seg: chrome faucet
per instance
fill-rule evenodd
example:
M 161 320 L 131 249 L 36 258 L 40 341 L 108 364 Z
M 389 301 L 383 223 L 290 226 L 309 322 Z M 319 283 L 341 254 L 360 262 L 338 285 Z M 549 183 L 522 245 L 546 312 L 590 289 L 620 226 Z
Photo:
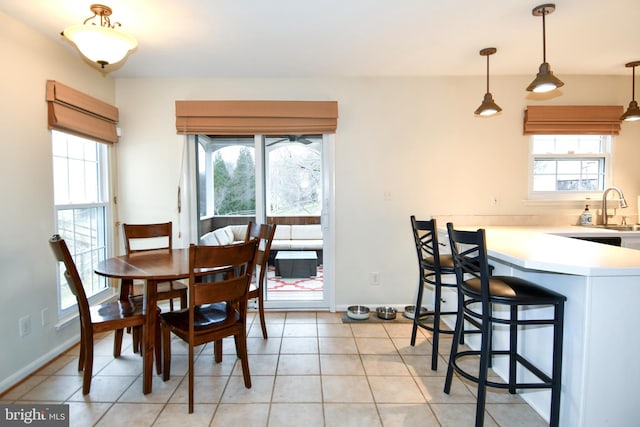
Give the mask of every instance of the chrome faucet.
M 613 190 L 617 192 L 619 196 L 619 204 L 620 208 L 627 208 L 627 203 L 620 188 L 616 187 L 610 187 L 605 190 L 603 194 L 602 205 L 602 221 L 603 225 L 607 225 L 608 221 L 607 202 L 607 196 L 609 192 Z M 614 216 L 615 214 L 615 207 L 614 209 Z

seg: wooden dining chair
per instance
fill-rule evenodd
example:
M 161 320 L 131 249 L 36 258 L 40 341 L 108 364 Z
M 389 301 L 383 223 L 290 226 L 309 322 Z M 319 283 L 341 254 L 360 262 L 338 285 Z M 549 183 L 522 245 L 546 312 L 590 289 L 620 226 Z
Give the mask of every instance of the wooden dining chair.
M 171 351 L 171 332 L 188 343 L 188 377 L 189 385 L 188 412 L 193 413 L 194 391 L 194 347 L 209 342 L 214 342 L 215 362 L 220 362 L 222 358 L 222 339 L 231 335 L 235 338 L 236 353 L 241 362 L 245 386 L 251 389 L 251 383 L 246 344 L 246 319 L 248 291 L 254 268 L 255 253 L 258 246 L 258 240 L 254 239 L 249 241 L 231 245 L 215 246 L 197 246 L 192 244 L 189 249 L 189 287 L 188 310 L 173 311 L 160 314 L 163 351 L 163 381 L 170 379 Z
M 248 295 L 248 299 L 256 298 L 258 303 L 258 308 L 263 337 L 264 339 L 268 339 L 264 313 L 264 288 L 265 278 L 268 268 L 268 260 L 271 246 L 274 236 L 276 228 L 276 224 L 258 224 L 250 221 L 247 227 L 245 242 L 255 238 L 259 240 L 259 245 L 257 250 L 255 263 L 256 267 L 256 273 L 250 287 Z
M 140 331 L 145 323 L 145 314 L 143 310 L 142 300 L 130 298 L 101 304 L 96 306 L 90 306 L 79 274 L 74 261 L 64 239 L 56 234 L 48 240 L 57 262 L 62 263 L 65 270 L 64 275 L 71 291 L 76 298 L 80 321 L 80 346 L 78 370 L 83 372 L 83 394 L 87 395 L 90 391 L 93 367 L 94 334 L 113 330 L 115 334 L 113 354 L 116 358 L 120 356 L 124 328 L 131 328 Z M 159 346 L 156 350 L 156 363 L 160 364 L 160 351 Z M 158 333 L 156 340 L 160 338 Z
M 172 249 L 172 222 L 149 224 L 123 224 L 123 230 L 125 249 L 127 254 L 158 249 Z M 157 293 L 157 300 L 169 300 L 170 311 L 174 311 L 174 299 L 180 298 L 180 308 L 185 309 L 187 305 L 187 286 L 179 281 L 158 282 Z M 136 285 L 129 281 L 124 280 L 121 284 L 121 297 L 126 298 L 131 295 L 143 295 L 143 290 L 140 285 Z

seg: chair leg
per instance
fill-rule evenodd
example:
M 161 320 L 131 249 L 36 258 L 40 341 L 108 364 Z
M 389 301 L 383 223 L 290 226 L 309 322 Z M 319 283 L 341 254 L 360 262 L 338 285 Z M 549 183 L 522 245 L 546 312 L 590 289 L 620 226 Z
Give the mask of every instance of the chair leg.
M 139 353 L 142 357 L 142 353 L 140 350 L 141 333 L 141 329 L 136 327 L 133 327 L 131 332 L 132 336 L 132 344 L 133 352 L 135 353 Z
M 194 352 L 193 343 L 189 341 L 189 357 L 188 368 L 189 372 L 188 385 L 188 412 L 193 414 L 194 410 L 194 371 L 193 373 L 194 367 Z
M 84 370 L 85 362 L 86 351 L 85 346 L 86 346 L 85 339 L 85 332 L 83 327 L 81 325 L 80 347 L 79 351 L 78 366 L 78 370 L 79 372 Z
M 116 358 L 120 357 L 121 353 L 121 349 L 123 337 L 123 334 L 124 330 L 122 329 L 118 329 L 114 331 L 114 343 L 113 354 L 114 358 Z
M 258 308 L 261 325 L 262 330 L 263 338 L 266 339 L 268 338 L 266 325 L 265 321 L 264 306 L 264 301 L 263 290 L 261 287 L 259 290 L 258 303 L 259 307 Z
M 458 299 L 458 304 L 457 313 L 450 353 L 445 382 L 444 392 L 449 395 L 451 388 L 454 368 L 453 368 L 455 359 L 458 351 L 458 345 L 464 333 L 462 333 L 464 320 L 464 299 L 459 289 L 457 293 Z
M 411 346 L 415 346 L 420 311 L 422 306 L 422 299 L 424 287 L 423 277 L 420 277 L 418 289 L 418 293 L 414 310 L 414 317 L 413 322 L 412 333 L 410 343 Z M 424 274 L 422 270 L 421 269 L 421 274 Z
M 120 301 L 128 301 L 128 300 L 132 293 L 133 287 L 133 280 L 129 279 L 122 279 L 120 285 L 120 293 L 119 297 Z M 127 333 L 131 333 L 131 327 L 127 327 L 129 328 L 126 328 Z M 134 348 L 134 353 L 135 351 L 135 346 Z
M 488 328 L 488 337 L 489 335 L 488 342 L 489 354 L 490 356 L 488 362 L 488 367 L 492 369 L 492 362 L 493 360 L 491 350 L 492 352 L 493 346 L 493 330 L 490 326 L 490 328 Z M 489 303 L 489 313 L 488 318 L 492 320 L 493 312 L 493 305 Z M 515 348 L 517 353 L 517 345 Z M 517 316 L 517 309 L 516 311 L 516 318 Z M 516 335 L 517 333 L 517 328 L 516 330 Z
M 564 308 L 564 302 L 559 302 L 554 309 L 554 321 L 553 325 L 554 329 L 553 357 L 552 376 L 551 400 L 550 421 L 550 426 L 555 427 L 559 426 L 561 387 L 562 365 L 563 341 L 563 330 Z
M 174 303 L 173 298 L 170 298 L 169 301 L 170 311 L 174 311 Z
M 222 362 L 223 344 L 222 340 L 216 340 L 214 343 L 214 351 L 215 361 L 216 363 L 220 363 Z
M 168 381 L 170 377 L 171 355 L 171 339 L 169 327 L 161 323 L 162 339 L 161 337 L 163 352 L 163 365 L 162 369 L 163 381 Z
M 241 361 L 244 383 L 246 388 L 252 388 L 248 359 L 246 341 L 246 335 L 242 333 L 242 336 L 238 335 L 235 336 L 236 348 L 236 352 Z
M 162 359 L 162 334 L 160 325 L 159 314 L 156 320 L 155 337 L 155 344 L 154 348 L 155 356 L 156 371 L 158 375 L 162 373 L 162 367 L 161 363 Z
M 434 291 L 435 291 L 434 298 L 434 323 L 432 341 L 432 354 L 431 369 L 437 372 L 438 350 L 439 346 L 439 342 L 441 314 L 441 295 L 442 291 L 441 284 L 441 279 L 439 274 L 434 273 L 435 278 Z
M 491 358 L 490 337 L 489 330 L 491 326 L 488 317 L 483 308 L 483 313 L 480 355 L 480 364 L 478 378 L 477 400 L 476 407 L 476 414 L 475 427 L 482 427 L 484 424 L 484 417 L 486 397 L 486 393 L 489 359 Z
M 82 337 L 85 342 L 85 348 L 83 362 L 84 367 L 83 380 L 83 395 L 89 394 L 91 385 L 93 362 L 93 336 L 89 337 Z M 89 340 L 90 338 L 90 342 L 86 342 Z
M 517 381 L 516 375 L 517 367 L 517 348 L 518 344 L 517 335 L 518 307 L 514 305 L 510 307 L 510 319 L 509 332 L 510 336 L 509 353 L 509 394 L 516 394 L 516 387 L 515 385 Z
M 187 297 L 186 292 L 183 292 L 180 298 L 180 308 L 182 309 L 186 309 L 187 307 Z
M 120 300 L 123 301 L 127 301 L 131 294 L 133 283 L 133 281 L 129 279 L 123 279 L 121 280 L 120 293 Z

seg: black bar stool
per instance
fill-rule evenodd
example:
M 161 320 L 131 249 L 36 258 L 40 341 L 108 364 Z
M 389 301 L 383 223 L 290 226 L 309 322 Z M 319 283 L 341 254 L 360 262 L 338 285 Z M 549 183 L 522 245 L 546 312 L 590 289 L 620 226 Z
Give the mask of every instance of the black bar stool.
M 491 276 L 488 261 L 484 228 L 473 231 L 465 231 L 455 230 L 450 222 L 447 226 L 458 287 L 458 313 L 444 390 L 448 394 L 451 388 L 454 370 L 465 378 L 478 384 L 476 415 L 476 427 L 483 426 L 486 395 L 486 387 L 491 387 L 507 389 L 513 394 L 519 389 L 534 389 L 551 388 L 550 426 L 558 426 L 559 418 L 561 383 L 564 306 L 567 297 L 517 277 L 505 276 Z M 518 327 L 523 325 L 549 325 L 553 327 L 553 347 L 551 376 L 547 375 L 517 352 Z M 481 321 L 481 341 L 480 350 L 457 351 L 463 332 L 463 319 L 466 315 Z M 495 355 L 506 355 L 509 359 L 508 383 L 500 383 L 488 380 L 487 374 L 490 360 Z M 509 325 L 509 348 L 505 350 L 493 350 L 491 343 L 491 332 L 494 324 Z M 548 318 L 518 319 L 518 309 L 526 306 L 553 306 L 553 316 Z M 458 360 L 465 357 L 480 355 L 480 364 L 478 376 L 473 375 L 466 371 L 458 364 Z M 541 380 L 538 382 L 517 382 L 516 372 L 518 364 Z M 509 318 L 493 317 L 493 305 L 505 305 L 509 307 Z
M 447 254 L 441 255 L 439 249 L 436 220 L 417 220 L 412 214 L 411 222 L 418 259 L 419 275 L 419 281 L 417 297 L 414 313 L 413 325 L 410 345 L 415 346 L 417 327 L 433 332 L 431 370 L 437 370 L 439 339 L 439 334 L 454 334 L 453 330 L 441 328 L 441 317 L 447 315 L 458 315 L 458 311 L 441 311 L 442 293 L 442 287 L 448 287 L 453 288 L 457 287 L 457 283 L 442 283 L 441 275 L 454 275 L 455 273 L 452 256 Z M 427 317 L 421 316 L 422 302 L 425 287 L 432 288 L 434 293 L 434 310 L 429 312 Z M 433 325 L 428 319 L 433 315 Z

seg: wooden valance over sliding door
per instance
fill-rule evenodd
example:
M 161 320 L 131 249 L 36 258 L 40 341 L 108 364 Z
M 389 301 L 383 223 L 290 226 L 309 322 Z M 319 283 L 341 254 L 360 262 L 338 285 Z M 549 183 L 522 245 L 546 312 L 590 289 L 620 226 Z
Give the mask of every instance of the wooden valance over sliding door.
M 337 128 L 338 108 L 336 101 L 195 101 L 176 101 L 176 126 L 178 134 L 240 135 L 260 134 L 265 135 L 335 133 Z
M 46 87 L 46 99 L 48 106 L 48 129 L 55 129 L 82 137 L 105 143 L 116 143 L 118 139 L 116 127 L 119 113 L 116 107 L 53 80 L 48 80 Z
M 618 135 L 620 131 L 621 117 L 623 110 L 623 106 L 528 106 L 525 111 L 524 122 L 524 135 L 531 135 L 541 134 L 560 135 L 564 134 L 571 135 L 583 134 L 602 135 Z

